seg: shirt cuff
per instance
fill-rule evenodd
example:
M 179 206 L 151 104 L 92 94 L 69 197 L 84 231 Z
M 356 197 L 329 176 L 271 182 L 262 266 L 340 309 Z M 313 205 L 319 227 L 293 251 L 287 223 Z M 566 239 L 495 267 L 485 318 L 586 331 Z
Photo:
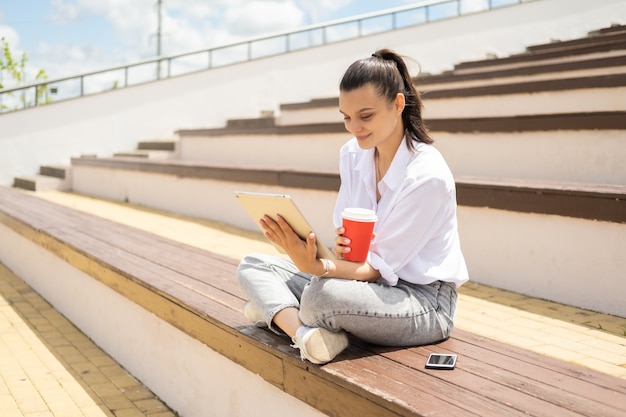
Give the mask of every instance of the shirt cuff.
M 393 272 L 393 270 L 381 257 L 374 253 L 369 252 L 367 261 L 374 269 L 378 270 L 381 276 L 382 283 L 391 286 L 395 286 L 398 282 L 399 277 Z

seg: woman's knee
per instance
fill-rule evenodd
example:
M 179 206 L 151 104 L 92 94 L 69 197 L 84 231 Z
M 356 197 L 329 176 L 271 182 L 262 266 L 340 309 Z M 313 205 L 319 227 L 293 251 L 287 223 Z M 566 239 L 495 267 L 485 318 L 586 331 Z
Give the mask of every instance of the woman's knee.
M 252 280 L 254 275 L 253 271 L 258 271 L 266 262 L 261 254 L 253 254 L 255 253 L 244 256 L 238 266 L 236 274 L 238 280 L 240 284 L 245 288 L 247 283 L 248 283 Z

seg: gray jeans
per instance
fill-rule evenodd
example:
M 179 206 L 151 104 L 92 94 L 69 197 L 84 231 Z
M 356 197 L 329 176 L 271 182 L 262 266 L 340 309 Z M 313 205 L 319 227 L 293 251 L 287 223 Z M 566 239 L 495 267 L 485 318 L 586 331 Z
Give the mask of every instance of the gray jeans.
M 245 257 L 240 263 L 237 275 L 241 286 L 264 317 L 270 329 L 280 334 L 272 322 L 275 314 L 287 307 L 298 307 L 301 321 L 310 327 L 321 327 L 336 331 L 343 330 L 367 342 L 387 346 L 412 346 L 430 344 L 446 339 L 452 331 L 457 298 L 455 285 L 439 281 L 428 285 L 412 284 L 401 280 L 393 287 L 380 284 L 333 278 L 320 278 L 300 272 L 290 260 L 270 255 L 253 254 Z

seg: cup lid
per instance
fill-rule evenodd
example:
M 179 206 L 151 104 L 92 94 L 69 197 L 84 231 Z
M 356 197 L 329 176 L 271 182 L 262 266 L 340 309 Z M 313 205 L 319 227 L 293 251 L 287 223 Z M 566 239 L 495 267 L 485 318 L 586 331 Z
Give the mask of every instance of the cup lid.
M 377 221 L 377 217 L 374 211 L 369 209 L 359 208 L 345 208 L 342 212 L 342 217 L 349 220 L 358 221 L 369 222 L 373 222 Z

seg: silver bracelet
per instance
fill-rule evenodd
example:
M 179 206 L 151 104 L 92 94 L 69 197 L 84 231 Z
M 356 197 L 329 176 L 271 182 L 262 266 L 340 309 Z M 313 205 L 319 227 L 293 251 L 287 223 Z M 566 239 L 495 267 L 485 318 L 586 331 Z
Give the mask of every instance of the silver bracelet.
M 327 259 L 320 258 L 320 259 L 324 265 L 325 269 L 324 273 L 320 275 L 317 276 L 321 278 L 329 274 L 331 269 L 330 261 L 326 260 Z

